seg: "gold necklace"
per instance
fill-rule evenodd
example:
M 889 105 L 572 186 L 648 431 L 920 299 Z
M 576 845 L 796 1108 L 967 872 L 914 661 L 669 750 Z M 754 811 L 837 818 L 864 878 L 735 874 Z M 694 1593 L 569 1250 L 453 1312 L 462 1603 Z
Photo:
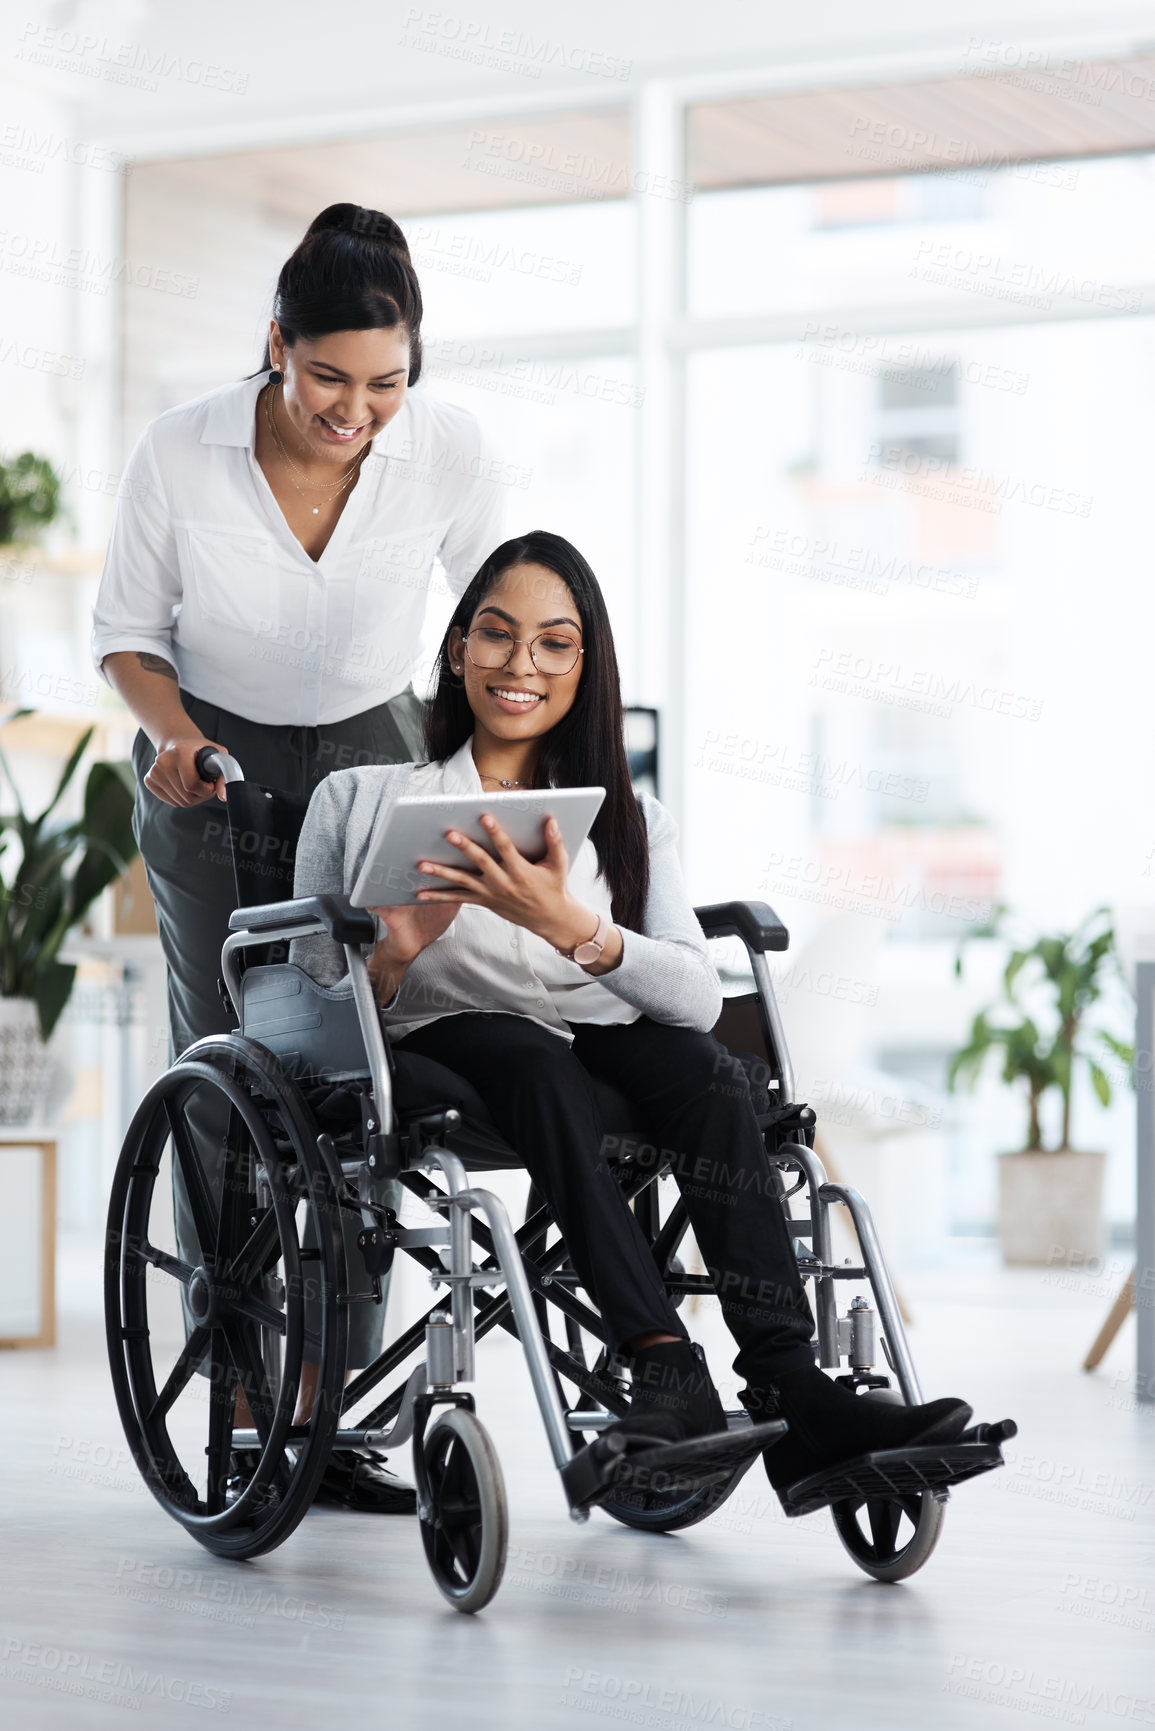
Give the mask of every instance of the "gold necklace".
M 345 490 L 358 473 L 368 445 L 355 458 L 342 479 L 335 483 L 311 481 L 299 471 L 290 456 L 280 436 L 272 411 L 272 398 L 271 393 L 266 399 L 266 418 L 273 438 L 286 464 L 291 472 L 289 477 L 291 483 L 307 505 L 308 501 L 304 491 L 294 478 L 296 474 L 301 474 L 307 486 L 330 493 L 330 499 L 325 503 L 335 503 L 341 492 Z M 320 506 L 314 506 L 310 508 L 312 515 L 320 515 Z
M 318 482 L 310 480 L 294 463 L 279 433 L 272 409 L 272 396 L 266 398 L 267 419 L 271 433 L 286 464 L 294 473 L 300 475 L 307 485 L 316 490 L 325 490 L 334 491 L 347 484 L 348 480 L 364 456 L 364 451 L 359 453 L 341 479 L 335 482 Z

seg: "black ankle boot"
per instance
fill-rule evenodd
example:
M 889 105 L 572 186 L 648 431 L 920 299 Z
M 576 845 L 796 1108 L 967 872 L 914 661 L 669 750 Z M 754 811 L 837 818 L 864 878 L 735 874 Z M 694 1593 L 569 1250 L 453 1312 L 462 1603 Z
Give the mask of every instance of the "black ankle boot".
M 671 1443 L 727 1431 L 726 1418 L 700 1347 L 688 1341 L 673 1341 L 641 1348 L 631 1358 L 631 1409 L 620 1425 L 627 1434 L 638 1433 Z
M 904 1406 L 862 1396 L 834 1382 L 815 1365 L 779 1374 L 772 1383 L 747 1388 L 739 1397 L 756 1424 L 783 1417 L 790 1427 L 787 1434 L 763 1454 L 770 1484 L 778 1491 L 814 1473 L 868 1453 L 952 1441 L 965 1429 L 972 1415 L 971 1407 L 959 1399 L 946 1398 L 915 1406 Z

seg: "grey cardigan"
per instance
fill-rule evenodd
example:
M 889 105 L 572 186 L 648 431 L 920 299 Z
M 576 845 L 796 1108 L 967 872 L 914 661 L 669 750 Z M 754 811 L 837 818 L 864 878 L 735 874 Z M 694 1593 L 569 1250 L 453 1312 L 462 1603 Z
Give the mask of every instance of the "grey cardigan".
M 622 928 L 623 953 L 617 968 L 595 978 L 626 1003 L 657 1021 L 709 1032 L 715 1026 L 722 1009 L 722 987 L 687 892 L 677 852 L 677 827 L 669 811 L 645 790 L 639 794 L 650 845 L 650 879 L 641 933 Z M 415 765 L 411 764 L 356 767 L 329 774 L 313 795 L 298 844 L 294 888 L 296 896 L 329 893 L 351 895 L 381 804 L 402 796 Z M 325 935 L 294 939 L 289 957 L 322 985 L 334 986 L 348 976 L 343 949 Z M 409 972 L 421 967 L 420 955 Z

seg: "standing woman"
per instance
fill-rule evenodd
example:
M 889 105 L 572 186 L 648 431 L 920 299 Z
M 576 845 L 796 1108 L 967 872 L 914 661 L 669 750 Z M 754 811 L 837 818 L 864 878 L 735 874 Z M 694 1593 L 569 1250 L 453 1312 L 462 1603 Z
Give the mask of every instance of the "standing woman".
M 398 225 L 382 213 L 340 203 L 321 212 L 279 274 L 262 372 L 167 411 L 145 429 L 129 459 L 95 608 L 93 661 L 141 725 L 132 752 L 138 780 L 134 826 L 154 899 L 167 969 L 172 1054 L 230 1025 L 218 996 L 219 959 L 235 897 L 230 851 L 219 805 L 225 786 L 200 780 L 194 758 L 206 743 L 233 754 L 256 783 L 308 795 L 335 768 L 406 762 L 421 754 L 421 706 L 412 687 L 434 558 L 458 597 L 503 535 L 505 488 L 472 414 L 420 392 L 422 298 L 406 242 Z M 371 1463 L 358 1459 L 348 1466 L 347 1498 L 358 1506 L 389 1507 L 398 1495 Z M 382 1306 L 353 1307 L 349 1364 L 367 1363 L 379 1348 Z M 196 1243 L 181 1172 L 174 1175 L 178 1247 L 192 1255 Z M 207 1124 L 199 1141 L 210 1168 L 214 1138 Z

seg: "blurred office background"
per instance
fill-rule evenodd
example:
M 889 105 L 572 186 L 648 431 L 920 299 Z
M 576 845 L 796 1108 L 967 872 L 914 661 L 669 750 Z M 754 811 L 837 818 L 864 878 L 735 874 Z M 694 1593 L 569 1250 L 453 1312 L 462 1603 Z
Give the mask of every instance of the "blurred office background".
M 292 0 L 275 11 L 105 1 L 42 7 L 5 23 L 0 280 L 0 451 L 44 453 L 63 476 L 68 515 L 35 552 L 0 555 L 0 706 L 38 711 L 0 734 L 30 803 L 44 797 L 79 731 L 95 723 L 94 750 L 127 757 L 134 728 L 88 662 L 89 615 L 125 455 L 149 418 L 258 367 L 277 269 L 320 207 L 344 199 L 387 210 L 404 224 L 425 290 L 426 389 L 470 406 L 507 462 L 513 528 L 545 526 L 570 536 L 592 560 L 610 601 L 628 701 L 661 713 L 661 795 L 676 815 L 694 900 L 760 897 L 778 909 L 793 937 L 777 971 L 802 1070 L 850 1174 L 878 1204 L 900 1268 L 993 1233 L 996 1153 L 1022 1144 L 1023 1102 L 993 1076 L 973 1095 L 946 1092 L 947 1062 L 996 988 L 1007 943 L 982 935 L 1003 903 L 1029 932 L 1067 929 L 1104 903 L 1131 929 L 1151 902 L 1154 838 L 1148 649 L 1150 406 L 1155 388 L 1155 49 L 1132 14 L 1053 18 L 1053 7 L 1020 5 L 992 31 L 989 7 L 883 5 L 823 7 L 824 42 L 803 8 L 585 5 L 554 31 L 538 7 L 506 0 L 497 19 L 346 0 L 336 25 Z M 158 954 L 140 892 L 104 909 L 77 947 L 82 976 L 60 1030 L 63 1227 L 95 1232 L 126 1113 L 166 1056 Z M 1104 1111 L 1080 1079 L 1073 1140 L 1109 1150 L 1107 1212 L 1121 1256 L 1133 1216 L 1133 1100 L 1122 1064 L 1106 1062 L 1115 1097 Z M 1126 1037 L 1132 1010 L 1120 982 L 1103 1019 Z M 428 651 L 447 617 L 444 588 L 430 595 Z

